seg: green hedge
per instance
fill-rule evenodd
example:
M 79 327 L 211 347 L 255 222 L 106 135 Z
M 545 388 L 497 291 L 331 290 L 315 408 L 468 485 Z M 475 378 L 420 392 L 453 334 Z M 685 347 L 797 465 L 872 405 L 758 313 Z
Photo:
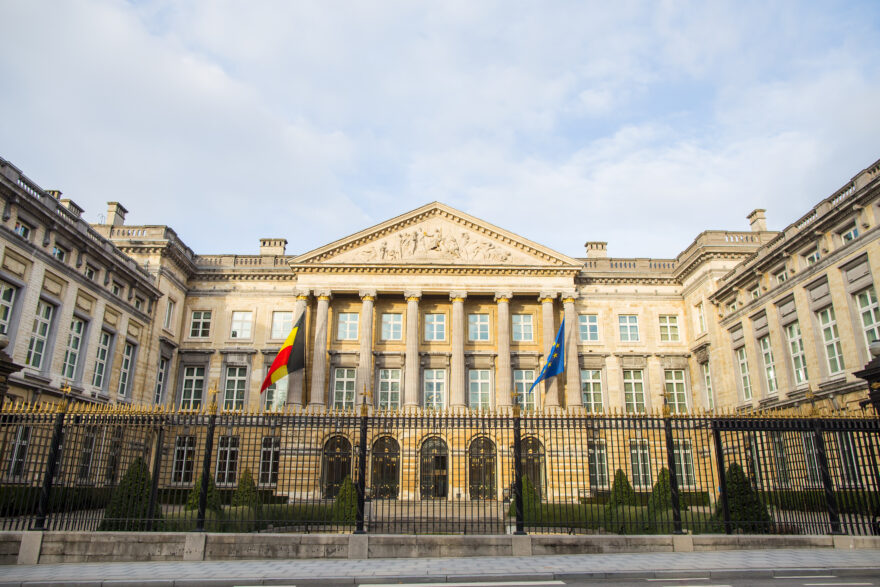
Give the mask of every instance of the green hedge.
M 827 512 L 825 493 L 823 489 L 812 489 L 810 490 L 785 490 L 763 491 L 759 494 L 763 502 L 771 506 L 787 510 L 815 512 Z M 880 513 L 880 493 L 857 490 L 842 490 L 835 493 L 839 513 L 862 514 Z
M 710 505 L 710 496 L 708 491 L 679 491 L 679 498 L 682 507 L 701 506 L 706 506 Z M 590 497 L 581 497 L 578 501 L 582 504 L 606 505 L 610 500 L 611 492 L 607 490 L 592 491 Z M 635 497 L 636 501 L 634 505 L 647 506 L 651 496 L 651 492 L 636 492 Z
M 178 488 L 170 487 L 160 487 L 158 493 L 158 501 L 163 504 L 172 505 L 185 505 L 193 485 Z M 274 491 L 270 489 L 257 489 L 256 492 L 258 500 L 260 504 L 286 504 L 288 500 L 287 496 L 282 496 L 275 495 Z M 233 500 L 237 489 L 216 488 L 216 493 L 219 498 L 221 504 L 227 506 L 233 505 Z
M 95 509 L 104 508 L 109 502 L 113 489 L 109 487 L 54 487 L 50 495 L 49 511 L 65 511 L 81 509 Z M 41 489 L 37 487 L 18 485 L 0 485 L 0 516 L 37 515 Z
M 205 531 L 230 533 L 253 532 L 292 525 L 299 526 L 319 526 L 333 524 L 332 505 L 315 504 L 305 505 L 271 504 L 262 506 L 259 520 L 254 517 L 254 509 L 248 506 L 224 507 L 220 511 L 206 510 Z M 197 524 L 197 516 L 195 511 L 189 511 L 181 511 L 166 515 L 157 528 L 162 531 L 177 532 L 194 532 Z

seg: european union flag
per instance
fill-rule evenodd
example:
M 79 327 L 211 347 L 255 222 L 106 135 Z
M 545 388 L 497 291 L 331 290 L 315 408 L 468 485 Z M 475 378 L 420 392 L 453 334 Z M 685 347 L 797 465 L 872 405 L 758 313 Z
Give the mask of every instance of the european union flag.
M 532 389 L 541 381 L 558 375 L 563 372 L 565 367 L 564 360 L 564 340 L 565 322 L 564 318 L 557 334 L 553 347 L 550 349 L 548 358 L 538 377 L 530 388 L 528 393 L 531 393 Z

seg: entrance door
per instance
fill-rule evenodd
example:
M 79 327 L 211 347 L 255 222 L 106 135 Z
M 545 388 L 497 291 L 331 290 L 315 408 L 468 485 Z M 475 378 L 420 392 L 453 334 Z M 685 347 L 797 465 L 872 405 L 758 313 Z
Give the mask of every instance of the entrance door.
M 469 450 L 469 494 L 471 500 L 491 500 L 496 499 L 496 451 L 494 443 L 489 438 L 481 437 L 474 440 L 471 444 Z
M 420 487 L 421 499 L 446 499 L 448 495 L 448 450 L 446 444 L 441 438 L 428 438 L 423 444 L 420 453 Z
M 399 445 L 395 439 L 386 436 L 378 439 L 373 446 L 371 462 L 371 494 L 374 499 L 397 499 L 399 492 L 399 470 L 400 450 Z
M 325 499 L 332 499 L 336 497 L 345 478 L 351 475 L 351 444 L 347 439 L 341 436 L 334 436 L 327 441 L 324 448 L 322 459 L 322 494 Z

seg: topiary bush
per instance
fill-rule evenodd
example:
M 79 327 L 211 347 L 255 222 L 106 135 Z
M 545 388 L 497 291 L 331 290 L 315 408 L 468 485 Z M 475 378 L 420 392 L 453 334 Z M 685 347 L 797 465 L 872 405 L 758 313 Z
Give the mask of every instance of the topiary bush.
M 357 507 L 358 497 L 356 489 L 350 476 L 346 476 L 341 485 L 338 493 L 331 508 L 331 520 L 338 523 L 355 523 L 357 515 Z
M 259 497 L 252 473 L 249 467 L 245 467 L 241 474 L 237 488 L 234 493 L 232 499 L 231 506 L 246 506 L 254 509 L 258 509 L 260 505 Z
M 671 476 L 669 470 L 664 467 L 659 473 L 656 481 L 652 488 L 652 492 L 648 501 L 648 511 L 653 514 L 673 507 L 672 499 Z M 687 504 L 680 499 L 679 502 L 681 511 L 687 510 Z
M 741 466 L 733 462 L 729 467 L 726 474 L 727 492 L 732 530 L 747 533 L 769 532 L 771 528 L 771 518 L 766 506 L 762 503 Z M 716 506 L 716 516 L 723 521 L 723 506 L 720 499 Z
M 151 476 L 147 465 L 143 458 L 139 457 L 132 461 L 117 487 L 112 494 L 103 519 L 98 528 L 99 531 L 145 531 L 148 527 L 148 514 L 151 486 Z M 161 512 L 157 505 L 154 515 L 155 519 L 161 519 Z
M 618 469 L 615 474 L 610 496 L 607 505 L 608 509 L 624 506 L 633 506 L 638 504 L 638 500 L 636 494 L 623 470 Z
M 207 500 L 207 505 L 206 510 L 211 510 L 217 512 L 222 511 L 222 506 L 219 493 L 212 477 L 208 477 Z M 197 479 L 192 489 L 188 495 L 185 507 L 189 510 L 198 510 L 199 504 L 199 498 L 202 482 L 201 474 Z

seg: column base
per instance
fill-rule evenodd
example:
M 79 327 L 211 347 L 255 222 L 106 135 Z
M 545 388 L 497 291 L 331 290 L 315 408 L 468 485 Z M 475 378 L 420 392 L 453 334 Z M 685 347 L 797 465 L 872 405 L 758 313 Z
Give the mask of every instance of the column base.
M 321 403 L 309 403 L 304 410 L 308 413 L 322 413 L 326 411 L 326 406 Z

